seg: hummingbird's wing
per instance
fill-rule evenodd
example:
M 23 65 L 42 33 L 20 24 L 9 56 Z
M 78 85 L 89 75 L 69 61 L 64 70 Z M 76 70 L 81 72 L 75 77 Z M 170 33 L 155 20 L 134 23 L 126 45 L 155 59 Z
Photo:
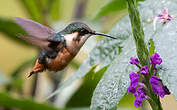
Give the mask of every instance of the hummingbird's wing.
M 47 56 L 52 58 L 56 57 L 57 53 L 56 55 L 57 46 L 62 42 L 63 42 L 62 38 L 60 37 L 63 37 L 55 33 L 52 29 L 42 25 L 43 24 L 38 23 L 28 19 L 22 18 L 17 17 L 16 19 L 15 17 L 15 22 L 25 30 L 29 35 L 18 35 L 18 37 L 19 37 L 30 43 L 31 43 L 39 47 L 43 50 L 48 51 L 46 52 Z M 50 39 L 51 38 L 53 39 Z
M 21 34 L 17 36 L 22 39 L 23 39 L 28 42 L 41 48 L 42 49 L 44 49 L 49 51 L 53 50 L 49 47 L 50 42 L 46 40 L 39 39 L 28 35 L 21 35 Z
M 56 34 L 55 33 L 52 29 L 41 24 L 31 20 L 23 18 L 17 17 L 16 16 L 15 21 L 19 26 L 20 26 L 31 36 L 35 37 L 39 39 L 44 40 L 48 39 L 52 34 Z
M 47 40 L 43 40 L 33 37 L 26 35 L 18 35 L 18 37 L 24 39 L 24 40 L 33 44 L 41 48 L 43 52 L 44 50 L 45 54 L 46 55 L 43 54 L 42 58 L 44 58 L 44 61 L 46 56 L 49 58 L 56 58 L 57 54 L 58 54 L 57 47 L 60 43 L 61 42 L 51 42 Z

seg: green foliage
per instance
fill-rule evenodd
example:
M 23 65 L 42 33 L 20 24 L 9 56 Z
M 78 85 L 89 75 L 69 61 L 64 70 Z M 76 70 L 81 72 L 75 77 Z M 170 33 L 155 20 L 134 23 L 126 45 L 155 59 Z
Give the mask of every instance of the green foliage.
M 32 100 L 28 99 L 20 99 L 14 98 L 11 96 L 5 93 L 0 93 L 0 105 L 1 107 L 10 108 L 16 108 L 22 110 L 62 110 L 57 108 L 56 108 L 50 105 L 39 103 L 36 102 Z
M 92 94 L 94 90 L 95 89 L 97 84 L 106 70 L 107 70 L 107 66 L 101 69 L 97 72 L 94 71 L 94 68 L 90 70 L 84 78 L 83 84 L 81 86 L 77 91 L 71 98 L 68 102 L 66 106 L 69 107 L 85 107 L 90 105 L 91 101 Z
M 71 84 L 73 83 L 71 82 L 73 82 L 79 78 L 82 77 L 90 71 L 93 71 L 96 67 L 98 65 L 94 65 L 89 69 L 87 69 L 80 70 L 75 73 L 66 81 L 62 84 L 61 85 L 57 90 L 50 94 L 47 98 L 48 99 L 57 94 L 60 92 L 62 91 L 60 90 L 62 90 Z M 88 67 L 87 65 L 86 69 L 87 67 Z
M 155 48 L 154 43 L 152 39 L 152 37 L 149 41 L 149 47 L 150 45 L 149 50 L 149 59 L 150 61 L 150 56 L 155 53 Z
M 80 65 L 79 63 L 78 65 L 78 62 L 74 60 L 73 60 L 68 64 L 75 69 L 78 69 Z
M 30 15 L 32 19 L 38 22 L 48 25 L 48 20 L 46 19 L 50 18 L 50 20 L 55 21 L 59 19 L 59 0 L 20 0 L 23 5 L 27 11 Z
M 52 21 L 56 21 L 59 20 L 60 15 L 59 12 L 60 14 L 59 6 L 59 2 L 60 4 L 59 0 L 53 0 L 53 3 L 52 1 L 50 12 L 49 11 L 50 18 Z M 49 1 L 50 1 L 51 0 L 49 0 Z
M 133 94 L 128 94 L 126 93 L 122 98 L 119 103 L 118 106 L 119 107 L 118 110 L 119 110 L 120 107 L 129 109 L 134 110 L 140 110 L 137 108 L 135 108 L 134 104 L 135 96 L 134 98 Z
M 96 18 L 98 18 L 112 12 L 116 12 L 120 11 L 124 9 L 126 9 L 126 1 L 124 0 L 110 0 L 105 4 L 104 5 L 98 12 L 97 11 Z
M 117 12 L 124 10 L 127 8 L 126 0 L 108 0 L 107 3 L 104 4 L 102 8 L 99 9 L 95 17 L 96 18 L 98 19 L 99 18 L 102 16 L 104 16 L 110 13 Z M 137 0 L 137 2 L 140 1 L 145 1 L 143 0 Z
M 19 38 L 17 36 L 19 33 L 24 34 L 25 34 L 25 31 L 15 23 L 11 20 L 10 19 L 0 18 L 0 32 L 1 32 L 7 35 L 7 37 L 18 42 L 18 43 L 29 46 L 30 44 Z
M 39 8 L 41 7 L 37 6 L 40 4 L 36 4 L 38 3 L 36 2 L 40 0 L 20 0 L 23 5 L 29 14 L 32 19 L 38 22 L 41 22 L 42 18 L 41 19 L 42 15 L 40 9 Z
M 109 110 L 116 109 L 117 107 L 118 102 L 119 102 L 126 92 L 129 84 L 129 73 L 136 70 L 135 66 L 130 65 L 128 62 L 129 62 L 129 58 L 133 56 L 136 56 L 135 47 L 134 41 L 133 43 L 132 41 L 132 37 L 131 37 L 126 41 L 125 42 L 125 48 L 124 46 L 122 50 L 123 50 L 121 54 L 117 56 L 113 62 L 112 62 L 107 70 L 98 84 L 93 94 L 92 100 L 91 107 L 92 110 L 100 110 L 105 109 Z

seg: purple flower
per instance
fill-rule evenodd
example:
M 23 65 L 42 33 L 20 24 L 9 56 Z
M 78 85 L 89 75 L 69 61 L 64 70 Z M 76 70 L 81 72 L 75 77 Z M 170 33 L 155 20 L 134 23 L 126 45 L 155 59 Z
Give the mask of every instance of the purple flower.
M 138 85 L 139 81 L 139 74 L 133 72 L 129 74 L 130 80 L 131 80 L 131 84 L 129 84 L 133 87 L 136 87 Z
M 134 92 L 135 99 L 134 104 L 137 109 L 139 107 L 142 106 L 142 104 L 143 100 L 147 99 L 147 97 L 144 89 L 141 85 L 139 88 L 138 87 L 135 93 Z
M 130 86 L 128 88 L 128 93 L 131 92 L 131 93 L 135 93 L 136 91 L 136 86 L 138 86 L 139 80 L 139 74 L 133 72 L 129 74 L 130 81 L 131 79 Z
M 127 95 L 130 91 L 133 95 L 136 91 L 136 88 L 130 85 L 128 88 L 128 90 Z
M 135 65 L 141 64 L 140 63 L 139 61 L 138 58 L 135 57 L 131 57 L 130 60 L 130 62 L 128 63 Z
M 162 84 L 162 81 L 159 77 L 152 75 L 149 81 L 151 84 L 152 91 L 156 94 L 158 94 L 162 99 L 165 95 L 169 95 L 170 93 L 167 87 Z
M 144 83 L 139 82 L 139 74 L 137 73 L 132 72 L 132 73 L 129 74 L 129 75 L 131 82 L 129 87 L 128 88 L 128 92 L 126 93 L 130 93 L 129 92 L 133 94 L 135 97 L 135 99 L 134 104 L 137 109 L 139 107 L 142 106 L 142 103 L 144 99 L 148 99 L 147 98 L 144 88 L 143 89 Z M 138 85 L 138 89 L 137 87 Z
M 157 53 L 153 53 L 155 54 L 152 54 L 150 58 L 151 60 L 151 65 L 152 63 L 155 67 L 156 64 L 161 64 L 162 63 L 162 59 L 161 59 L 159 54 Z
M 142 88 L 144 85 L 144 83 L 139 82 L 139 74 L 133 72 L 129 74 L 130 80 L 131 80 L 130 85 L 128 88 L 128 94 L 130 92 L 136 96 L 141 93 L 145 90 L 142 90 Z M 140 86 L 136 91 L 136 87 L 139 85 Z M 137 95 L 136 95 L 136 94 L 137 94 Z
M 155 68 L 150 68 L 153 69 L 152 72 L 155 75 L 148 74 L 152 71 L 149 71 L 149 69 L 147 65 L 141 67 L 139 60 L 135 57 L 131 57 L 130 59 L 130 63 L 139 67 L 139 69 L 140 69 L 138 73 L 132 72 L 129 74 L 130 82 L 130 86 L 128 88 L 128 92 L 126 93 L 132 93 L 135 97 L 135 99 L 134 104 L 136 108 L 137 108 L 143 105 L 143 101 L 146 99 L 151 98 L 153 97 L 148 97 L 147 93 L 146 95 L 146 90 L 153 88 L 152 89 L 152 91 L 156 94 L 162 98 L 166 95 L 170 93 L 167 87 L 163 85 L 162 81 L 159 77 L 155 76 L 156 73 L 157 75 L 156 66 L 158 64 L 160 65 L 162 63 L 162 59 L 158 53 L 155 53 L 151 55 L 150 60 L 150 64 Z M 146 83 L 144 83 L 148 81 L 146 80 L 149 79 L 149 81 L 150 83 Z M 147 88 L 149 87 L 149 84 L 151 85 L 151 88 Z M 158 16 L 161 17 L 161 15 Z M 147 78 L 145 77 L 149 77 Z M 149 78 L 150 77 L 150 80 Z
M 137 98 L 143 100 L 147 98 L 144 88 L 141 86 L 138 88 L 137 88 L 136 92 L 134 94 L 135 98 Z
M 137 98 L 136 98 L 134 102 L 135 107 L 138 108 L 138 107 L 142 107 L 143 103 L 142 105 L 142 100 L 141 100 Z
M 140 73 L 144 75 L 147 75 L 149 73 L 147 64 L 146 66 L 145 66 L 140 69 Z

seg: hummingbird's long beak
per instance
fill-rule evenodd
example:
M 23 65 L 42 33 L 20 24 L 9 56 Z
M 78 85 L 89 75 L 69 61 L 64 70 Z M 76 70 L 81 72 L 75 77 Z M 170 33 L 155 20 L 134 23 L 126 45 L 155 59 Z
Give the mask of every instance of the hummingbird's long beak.
M 114 39 L 118 39 L 117 38 L 110 36 L 110 35 L 98 32 L 94 32 L 93 35 L 99 35 L 107 37 Z

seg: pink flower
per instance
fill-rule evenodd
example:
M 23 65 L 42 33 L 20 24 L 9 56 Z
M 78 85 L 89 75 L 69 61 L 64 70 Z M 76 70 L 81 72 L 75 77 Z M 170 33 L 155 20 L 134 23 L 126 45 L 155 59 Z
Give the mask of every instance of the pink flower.
M 156 29 L 156 24 L 157 20 L 160 20 L 162 24 L 165 24 L 173 18 L 174 18 L 174 16 L 169 14 L 168 11 L 167 7 L 166 9 L 165 7 L 157 16 L 157 18 L 156 16 L 153 22 L 154 28 L 154 32 Z

